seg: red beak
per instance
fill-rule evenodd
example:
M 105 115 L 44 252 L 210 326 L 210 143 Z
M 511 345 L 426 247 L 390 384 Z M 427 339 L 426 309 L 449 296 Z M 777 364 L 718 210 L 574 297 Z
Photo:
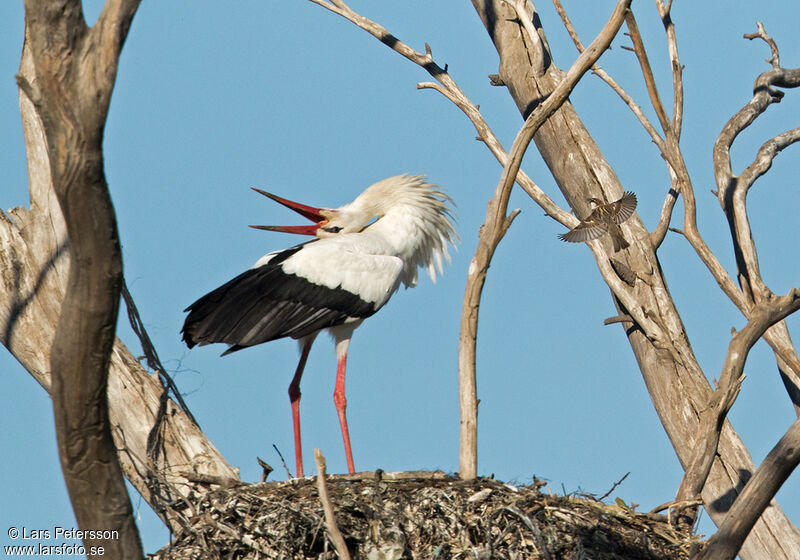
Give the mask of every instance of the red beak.
M 300 214 L 314 223 L 314 225 L 298 226 L 271 226 L 251 225 L 250 227 L 256 229 L 314 236 L 319 228 L 326 223 L 328 219 L 321 212 L 330 212 L 330 210 L 318 208 L 298 203 L 252 187 L 253 190 Z

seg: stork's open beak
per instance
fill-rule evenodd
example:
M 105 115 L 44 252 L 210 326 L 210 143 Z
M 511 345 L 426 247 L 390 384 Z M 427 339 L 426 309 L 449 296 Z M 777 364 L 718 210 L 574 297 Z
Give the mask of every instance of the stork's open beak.
M 327 222 L 328 218 L 323 215 L 323 212 L 331 212 L 331 210 L 318 208 L 298 203 L 252 187 L 251 188 L 255 191 L 298 213 L 313 222 L 316 222 L 312 225 L 300 226 L 275 226 L 251 225 L 250 227 L 256 229 L 314 236 L 319 228 Z

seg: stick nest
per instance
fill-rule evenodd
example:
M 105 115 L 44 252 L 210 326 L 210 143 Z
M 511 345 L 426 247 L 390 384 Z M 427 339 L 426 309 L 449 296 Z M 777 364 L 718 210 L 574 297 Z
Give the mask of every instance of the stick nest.
M 623 504 L 609 505 L 590 499 L 541 494 L 538 485 L 520 487 L 485 478 L 463 482 L 439 472 L 377 473 L 329 476 L 326 481 L 336 520 L 352 557 L 378 560 L 433 559 L 478 559 L 687 560 L 693 535 L 674 528 L 663 515 L 637 513 Z M 182 513 L 186 524 L 174 537 L 173 543 L 151 557 L 155 560 L 213 559 L 336 559 L 327 530 L 314 476 L 286 481 L 247 485 L 195 495 L 186 501 Z

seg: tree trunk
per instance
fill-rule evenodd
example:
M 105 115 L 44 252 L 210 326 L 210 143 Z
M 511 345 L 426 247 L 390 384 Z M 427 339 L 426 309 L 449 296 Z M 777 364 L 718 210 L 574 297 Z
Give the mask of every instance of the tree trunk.
M 638 277 L 630 289 L 646 317 L 659 326 L 657 338 L 638 324 L 625 331 L 658 414 L 682 465 L 691 461 L 699 424 L 699 412 L 705 408 L 711 393 L 709 384 L 694 355 L 675 305 L 671 298 L 648 232 L 636 215 L 624 224 L 630 233 L 631 247 L 624 256 L 617 255 Z M 588 198 L 593 196 L 604 200 L 617 200 L 625 190 L 568 101 L 535 133 L 534 142 L 564 195 L 578 216 L 589 215 Z M 541 33 L 543 50 L 526 44 L 523 30 L 515 20 L 516 15 L 503 0 L 473 0 L 473 4 L 481 18 L 500 56 L 499 74 L 524 118 L 555 86 L 564 74 L 552 62 L 538 17 L 534 13 L 534 23 Z M 702 494 L 705 508 L 718 525 L 755 468 L 747 449 L 727 422 L 719 444 L 719 454 Z M 756 525 L 741 550 L 742 559 L 792 559 L 800 548 L 800 533 L 774 501 Z M 615 303 L 623 315 L 628 313 L 615 297 Z M 538 66 L 544 69 L 540 76 L 531 71 Z M 608 245 L 605 253 L 612 254 Z
M 102 152 L 103 130 L 124 32 L 118 38 L 120 45 L 115 49 L 99 44 L 104 37 L 86 27 L 79 2 L 50 3 L 30 1 L 26 3 L 25 49 L 29 52 L 36 80 L 19 77 L 21 87 L 34 105 L 42 122 L 53 185 L 64 219 L 72 257 L 67 276 L 66 291 L 51 348 L 51 391 L 57 440 L 62 471 L 79 528 L 90 532 L 83 540 L 88 558 L 99 558 L 108 553 L 111 557 L 137 559 L 144 555 L 111 432 L 106 394 L 108 371 L 118 312 L 122 278 L 122 260 L 115 215 L 104 174 Z M 111 531 L 117 538 L 96 538 L 92 529 Z M 91 75 L 100 58 L 102 75 Z
M 71 458 L 65 468 L 82 470 L 81 457 L 88 457 L 87 448 L 110 431 L 113 441 L 105 450 L 94 450 L 106 462 L 115 463 L 118 449 L 122 471 L 171 528 L 177 529 L 177 513 L 167 506 L 189 494 L 200 479 L 220 483 L 238 481 L 238 475 L 200 431 L 173 402 L 168 400 L 161 427 L 161 444 L 152 458 L 147 456 L 147 441 L 158 414 L 163 388 L 155 375 L 151 377 L 113 335 L 118 301 L 120 263 L 114 225 L 102 216 L 114 218 L 103 176 L 100 137 L 92 139 L 68 129 L 47 134 L 44 122 L 53 127 L 54 112 L 70 113 L 66 104 L 55 104 L 45 116 L 42 112 L 47 82 L 34 62 L 29 14 L 20 72 L 20 103 L 27 150 L 31 209 L 16 208 L 0 218 L 0 340 L 49 393 L 83 400 L 87 414 L 79 421 L 87 421 L 96 437 L 75 436 L 76 422 L 56 407 L 56 419 L 61 425 L 60 446 Z M 55 176 L 69 186 L 65 202 L 73 219 L 104 233 L 100 248 L 112 268 L 103 271 L 102 287 L 86 292 L 86 275 L 69 280 L 85 301 L 64 312 L 61 350 L 51 367 L 51 352 L 69 278 L 74 274 L 69 262 L 77 257 L 83 268 L 89 261 L 80 254 L 95 258 L 102 253 L 84 249 L 77 253 L 75 239 L 86 232 L 74 233 L 69 247 L 66 224 L 52 183 Z M 94 321 L 107 325 L 92 335 L 94 339 L 71 340 L 70 336 L 85 336 L 90 309 L 99 304 L 98 293 L 105 293 L 104 307 L 112 307 L 112 314 L 98 312 Z M 94 474 L 78 493 L 103 492 L 95 504 L 108 502 L 101 480 L 109 480 L 106 474 Z M 83 356 L 69 356 L 80 347 L 91 347 L 93 367 L 73 369 L 82 363 Z M 110 528 L 107 523 L 77 516 L 82 528 Z M 63 147 L 74 141 L 73 149 L 52 150 L 61 141 Z M 74 18 L 78 32 L 84 24 L 80 14 Z M 103 376 L 108 373 L 108 406 Z M 62 375 L 58 382 L 51 373 L 57 367 Z M 89 210 L 81 217 L 80 204 L 87 203 Z M 98 350 L 107 344 L 110 360 Z M 90 369 L 102 377 L 84 378 Z M 102 421 L 106 405 L 108 421 Z M 72 159 L 69 165 L 57 159 Z M 128 496 L 123 484 L 122 495 Z

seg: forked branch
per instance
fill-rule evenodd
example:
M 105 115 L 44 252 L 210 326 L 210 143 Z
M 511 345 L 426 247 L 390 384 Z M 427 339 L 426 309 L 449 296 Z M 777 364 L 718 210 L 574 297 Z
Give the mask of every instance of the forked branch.
M 785 93 L 775 88 L 800 88 L 800 68 L 788 69 L 779 66 L 780 57 L 776 43 L 766 32 L 762 24 L 758 22 L 758 32 L 744 36 L 749 39 L 760 38 L 770 46 L 771 58 L 767 60 L 772 67 L 756 79 L 752 98 L 725 124 L 714 146 L 713 157 L 718 199 L 725 213 L 730 225 L 740 287 L 735 297 L 730 298 L 748 319 L 755 305 L 774 296 L 762 278 L 759 265 L 757 251 L 747 212 L 746 197 L 754 182 L 769 169 L 774 159 L 780 151 L 800 140 L 800 130 L 793 129 L 778 135 L 762 145 L 751 164 L 737 177 L 732 170 L 730 151 L 737 136 L 750 125 L 774 103 L 779 103 Z M 800 361 L 784 322 L 780 322 L 765 333 L 764 337 L 775 353 L 781 375 L 797 414 L 800 415 Z
M 600 66 L 596 64 L 592 68 L 592 72 L 608 84 L 629 108 L 648 134 L 662 153 L 665 149 L 664 144 L 664 140 L 653 125 L 649 120 L 642 109 L 620 84 Z M 552 0 L 563 23 L 578 51 L 582 53 L 585 49 L 569 17 L 560 0 Z
M 439 92 L 459 108 L 471 121 L 481 141 L 483 141 L 502 166 L 506 164 L 508 155 L 475 104 L 471 102 L 445 68 L 438 65 L 434 60 L 431 47 L 427 44 L 425 54 L 417 51 L 391 33 L 383 26 L 355 12 L 345 3 L 340 0 L 309 0 L 332 12 L 338 14 L 373 36 L 396 52 L 427 71 L 437 82 L 422 82 L 417 84 L 417 89 L 432 89 Z M 530 197 L 549 215 L 564 225 L 574 224 L 573 217 L 558 206 L 528 175 L 521 171 L 517 177 L 517 182 Z
M 634 46 L 634 51 L 640 64 L 642 75 L 644 78 L 651 103 L 657 115 L 663 131 L 668 138 L 672 131 L 672 125 L 667 115 L 657 89 L 653 73 L 635 17 L 632 11 L 628 11 L 626 18 L 626 25 L 630 36 Z
M 753 182 L 765 172 L 779 151 L 798 140 L 797 132 L 789 131 L 772 140 L 772 144 L 764 144 L 755 161 L 740 177 L 735 176 L 732 169 L 730 150 L 737 136 L 754 122 L 771 104 L 779 102 L 784 93 L 774 87 L 794 88 L 800 86 L 800 69 L 772 68 L 759 76 L 755 84 L 753 98 L 727 122 L 715 143 L 713 154 L 718 199 L 734 232 L 734 244 L 740 283 L 750 299 L 757 301 L 770 294 L 760 274 L 757 255 L 746 211 L 746 195 Z
M 671 18 L 671 12 L 672 0 L 668 0 L 666 6 L 662 0 L 656 0 L 656 5 L 664 27 L 667 38 L 668 50 L 669 54 L 673 80 L 673 111 L 672 126 L 675 136 L 679 139 L 681 135 L 682 126 L 684 98 L 682 76 L 682 66 L 678 57 L 677 39 L 674 25 Z
M 676 501 L 692 500 L 699 497 L 714 461 L 725 418 L 738 395 L 744 376 L 744 365 L 751 349 L 767 330 L 800 308 L 800 289 L 794 288 L 786 296 L 772 298 L 768 301 L 761 303 L 753 312 L 746 326 L 732 336 L 717 387 L 711 396 L 706 410 L 701 413 L 695 456 L 687 468 L 677 494 Z

